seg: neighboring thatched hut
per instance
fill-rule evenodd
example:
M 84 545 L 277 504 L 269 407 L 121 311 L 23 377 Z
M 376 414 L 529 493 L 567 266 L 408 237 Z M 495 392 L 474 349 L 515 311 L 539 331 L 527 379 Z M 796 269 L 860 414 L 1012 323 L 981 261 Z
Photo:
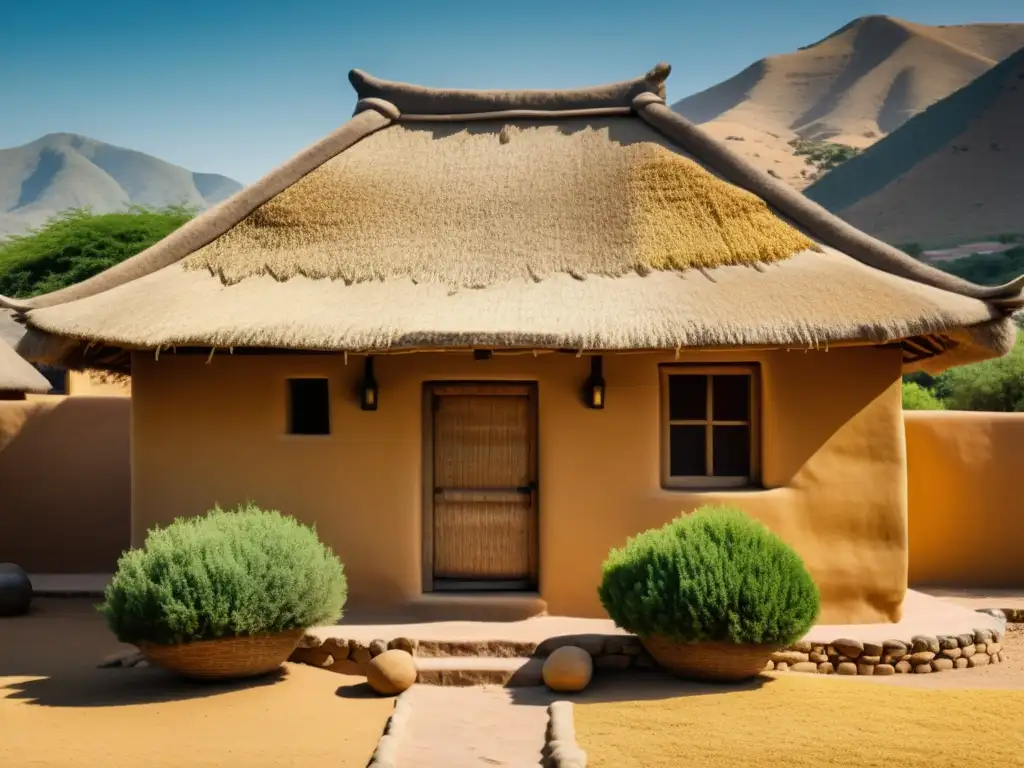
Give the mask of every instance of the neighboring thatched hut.
M 19 355 L 4 339 L 0 337 L 0 400 L 24 399 L 27 393 L 40 394 L 48 392 L 51 388 L 50 382 L 28 362 Z
M 347 564 L 353 604 L 451 608 L 475 592 L 474 610 L 602 615 L 595 591 L 604 555 L 628 536 L 705 502 L 733 502 L 775 529 L 803 554 L 822 591 L 826 623 L 897 619 L 907 583 L 906 464 L 899 386 L 904 370 L 935 370 L 1003 354 L 1012 346 L 1023 281 L 985 288 L 951 277 L 861 233 L 736 156 L 664 105 L 665 65 L 634 81 L 575 91 L 441 91 L 350 75 L 360 99 L 353 119 L 255 184 L 200 216 L 140 255 L 78 285 L 26 301 L 0 300 L 25 315 L 31 331 L 20 347 L 36 361 L 133 373 L 133 536 L 138 543 L 147 527 L 247 499 L 310 521 Z

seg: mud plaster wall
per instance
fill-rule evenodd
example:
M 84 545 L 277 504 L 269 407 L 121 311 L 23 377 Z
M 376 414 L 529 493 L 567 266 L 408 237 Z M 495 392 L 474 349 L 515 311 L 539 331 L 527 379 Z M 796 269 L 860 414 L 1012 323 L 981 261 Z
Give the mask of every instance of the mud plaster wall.
M 912 584 L 983 588 L 1024 586 L 1024 505 L 1021 501 L 1021 480 L 1024 474 L 1024 413 L 906 412 L 906 428 L 909 474 L 908 493 L 911 513 L 909 527 L 910 547 L 909 578 Z
M 118 556 L 129 545 L 130 517 L 130 400 L 126 397 L 85 397 L 37 396 L 24 401 L 0 402 L 0 562 L 15 562 L 31 573 L 113 573 Z
M 765 490 L 697 493 L 661 490 L 658 362 L 674 362 L 673 355 L 606 355 L 607 408 L 598 412 L 581 406 L 578 391 L 589 370 L 588 360 L 562 354 L 504 357 L 479 362 L 462 353 L 378 356 L 374 373 L 380 387 L 380 410 L 361 412 L 355 395 L 362 359 L 352 358 L 346 368 L 341 356 L 214 357 L 137 354 L 133 359 L 132 542 L 140 544 L 148 527 L 211 508 L 250 500 L 316 523 L 320 535 L 345 561 L 350 583 L 350 605 L 400 606 L 421 596 L 421 405 L 424 380 L 530 380 L 539 383 L 540 593 L 552 615 L 604 616 L 596 592 L 603 557 L 630 535 L 708 502 L 732 502 L 772 527 L 801 553 L 822 589 L 824 623 L 897 620 L 906 585 L 907 545 L 905 444 L 899 385 L 900 352 L 864 348 L 813 352 L 702 353 L 679 362 L 759 362 L 762 366 L 762 472 Z M 286 436 L 286 377 L 323 375 L 331 379 L 332 435 L 323 437 Z

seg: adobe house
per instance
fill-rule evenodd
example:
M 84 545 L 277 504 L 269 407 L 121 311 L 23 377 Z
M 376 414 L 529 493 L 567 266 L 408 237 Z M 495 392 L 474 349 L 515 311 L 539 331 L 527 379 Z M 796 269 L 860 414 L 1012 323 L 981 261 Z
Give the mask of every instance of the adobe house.
M 908 370 L 937 370 L 1005 354 L 1015 338 L 1010 312 L 1021 305 L 1021 280 L 1002 287 L 980 287 L 937 271 L 854 229 L 712 140 L 665 105 L 666 64 L 639 79 L 579 91 L 441 91 L 350 73 L 359 100 L 353 117 L 329 136 L 141 254 L 81 284 L 26 301 L 2 300 L 25 316 L 31 330 L 21 346 L 35 361 L 132 373 L 133 392 L 133 543 L 155 524 L 249 500 L 310 522 L 347 563 L 353 607 L 400 608 L 474 606 L 500 612 L 602 616 L 596 590 L 606 552 L 630 536 L 707 502 L 732 502 L 763 521 L 799 549 L 822 590 L 825 624 L 897 620 L 907 584 L 907 476 L 899 377 Z

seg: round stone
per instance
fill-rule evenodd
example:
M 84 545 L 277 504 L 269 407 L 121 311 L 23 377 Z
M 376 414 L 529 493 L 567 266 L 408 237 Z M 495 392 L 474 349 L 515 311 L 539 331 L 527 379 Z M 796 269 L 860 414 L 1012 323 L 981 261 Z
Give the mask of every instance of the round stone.
M 879 664 L 874 667 L 874 676 L 887 676 L 894 675 L 896 671 L 894 666 L 890 664 Z
M 953 660 L 943 657 L 939 657 L 932 660 L 931 665 L 935 672 L 952 670 L 954 668 L 954 664 Z
M 923 635 L 917 635 L 912 638 L 912 653 L 927 652 L 938 653 L 940 650 L 939 641 L 935 636 Z
M 12 563 L 0 563 L 0 616 L 15 616 L 24 614 L 29 611 L 33 594 L 33 586 L 26 572 L 19 566 Z
M 574 692 L 583 690 L 590 683 L 593 673 L 593 657 L 585 650 L 576 646 L 563 646 L 552 652 L 545 661 L 542 668 L 542 675 L 545 685 L 551 690 L 561 692 Z
M 963 669 L 969 667 L 969 660 L 963 657 L 959 657 L 954 662 L 954 669 Z
M 417 670 L 413 656 L 406 651 L 398 649 L 388 650 L 373 658 L 367 665 L 367 682 L 373 690 L 382 695 L 394 695 L 405 691 L 415 683 L 417 676 Z
M 901 660 L 894 665 L 895 671 L 900 674 L 908 674 L 912 672 L 913 668 L 909 662 L 910 661 Z
M 792 672 L 817 673 L 818 669 L 818 664 L 810 661 L 803 662 L 794 663 L 790 668 Z
M 839 675 L 857 675 L 858 672 L 856 663 L 851 662 L 841 662 L 836 670 Z
M 775 662 L 775 671 L 784 672 L 789 670 L 789 664 L 783 661 Z

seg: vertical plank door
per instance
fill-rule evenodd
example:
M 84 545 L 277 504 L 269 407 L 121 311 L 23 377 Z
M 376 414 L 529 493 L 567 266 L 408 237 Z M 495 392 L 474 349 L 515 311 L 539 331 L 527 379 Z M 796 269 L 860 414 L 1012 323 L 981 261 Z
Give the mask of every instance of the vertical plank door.
M 534 391 L 530 385 L 442 385 L 433 390 L 433 573 L 435 589 L 527 589 L 535 587 L 537 564 L 537 517 L 536 503 Z

